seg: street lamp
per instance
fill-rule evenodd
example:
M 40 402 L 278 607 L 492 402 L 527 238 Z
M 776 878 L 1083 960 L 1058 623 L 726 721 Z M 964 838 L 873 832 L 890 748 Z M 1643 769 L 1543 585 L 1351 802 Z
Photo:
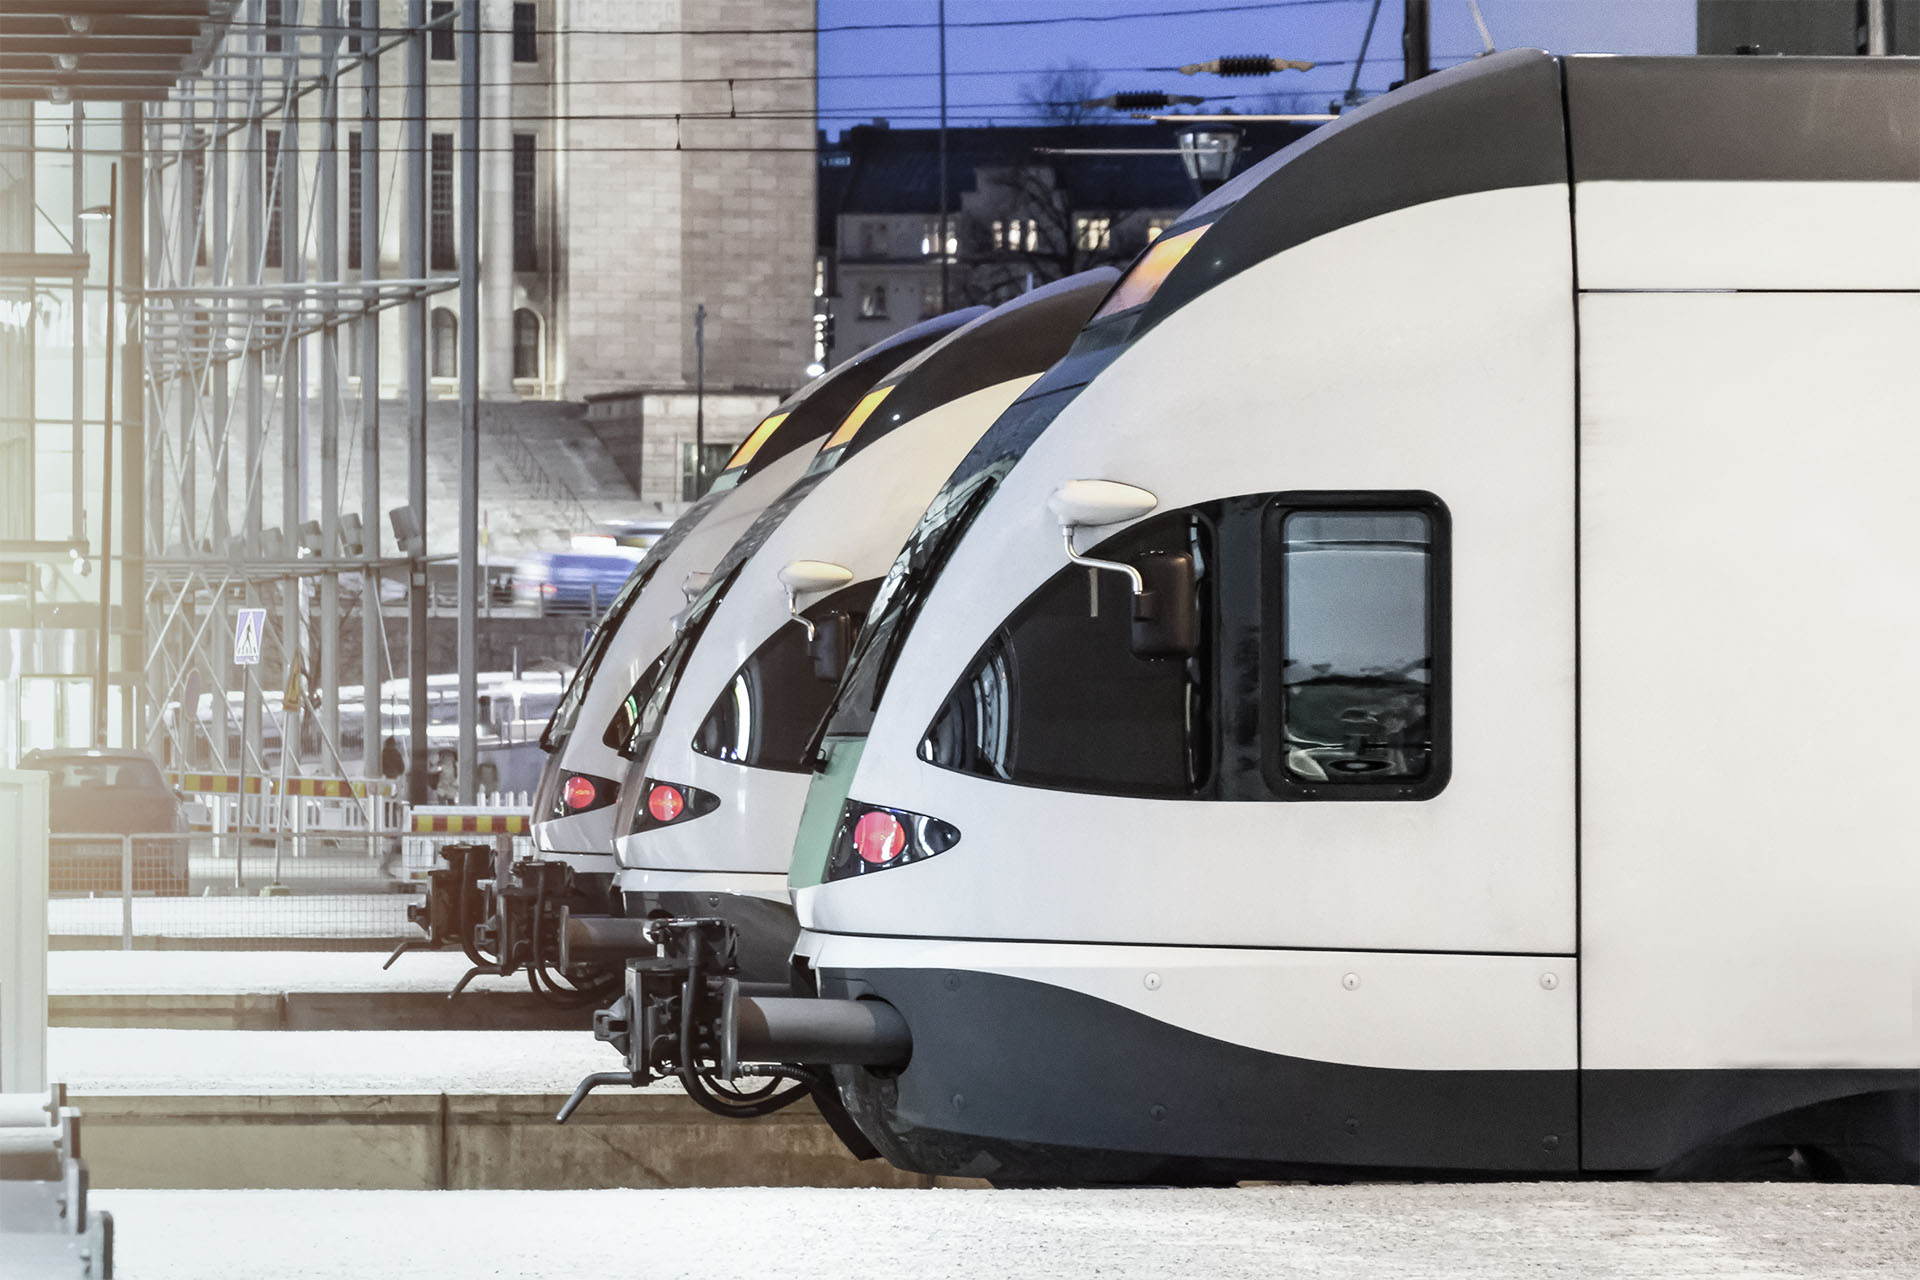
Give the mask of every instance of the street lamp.
M 117 163 L 110 167 L 109 202 L 80 210 L 79 217 L 86 221 L 105 221 L 107 233 L 107 288 L 105 380 L 103 410 L 103 478 L 100 624 L 94 687 L 94 745 L 106 747 L 109 648 L 111 627 L 113 561 L 111 551 L 114 475 L 113 396 L 117 305 L 116 296 L 116 255 Z
M 1189 177 L 1203 196 L 1222 185 L 1230 175 L 1242 137 L 1242 131 L 1237 127 L 1214 124 L 1183 127 L 1176 136 L 1183 165 Z

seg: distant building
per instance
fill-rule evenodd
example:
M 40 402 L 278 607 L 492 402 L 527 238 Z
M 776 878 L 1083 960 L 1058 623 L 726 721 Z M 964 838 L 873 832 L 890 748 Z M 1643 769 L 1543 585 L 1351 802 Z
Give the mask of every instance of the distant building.
M 1012 126 L 948 130 L 949 220 L 941 243 L 938 130 L 890 128 L 881 123 L 849 129 L 820 152 L 820 247 L 816 270 L 816 356 L 829 366 L 942 309 L 1002 301 L 1036 285 L 1101 264 L 1124 265 L 1199 197 L 1176 154 L 1175 126 L 1151 123 Z M 1309 125 L 1271 122 L 1246 124 L 1235 173 L 1309 132 Z M 1149 154 L 1046 154 L 1051 149 Z

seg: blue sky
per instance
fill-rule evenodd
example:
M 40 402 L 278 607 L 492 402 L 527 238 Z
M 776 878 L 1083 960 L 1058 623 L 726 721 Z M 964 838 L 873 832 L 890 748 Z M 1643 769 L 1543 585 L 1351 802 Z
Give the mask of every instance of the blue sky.
M 1208 105 L 1243 110 L 1322 110 L 1349 85 L 1372 0 L 1284 0 L 1256 9 L 1209 13 L 1237 0 L 947 0 L 949 119 L 955 125 L 1013 121 L 1027 114 L 1022 95 L 1047 69 L 1078 61 L 1100 70 L 1102 92 L 1142 89 L 1241 96 Z M 935 22 L 937 0 L 818 0 L 821 125 L 831 132 L 880 116 L 902 127 L 936 123 L 938 102 L 938 38 L 932 26 L 901 30 L 830 30 L 849 25 Z M 1695 0 L 1479 0 L 1495 48 L 1540 47 L 1555 52 L 1692 54 L 1695 40 Z M 1232 81 L 1152 70 L 1237 53 L 1267 54 L 1319 63 L 1314 70 Z M 1432 0 L 1432 52 L 1437 67 L 1471 56 L 1482 47 L 1467 0 Z M 1360 89 L 1378 91 L 1400 76 L 1401 0 L 1384 0 L 1360 78 Z M 1158 15 L 1110 21 L 976 27 L 963 24 L 1138 13 Z

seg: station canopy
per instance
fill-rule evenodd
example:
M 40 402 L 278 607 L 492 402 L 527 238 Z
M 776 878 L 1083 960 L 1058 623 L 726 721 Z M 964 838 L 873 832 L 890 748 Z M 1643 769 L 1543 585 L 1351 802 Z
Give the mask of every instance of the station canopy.
M 205 70 L 241 0 L 3 0 L 0 4 L 0 99 L 44 101 L 59 104 L 74 101 L 162 101 L 176 81 Z

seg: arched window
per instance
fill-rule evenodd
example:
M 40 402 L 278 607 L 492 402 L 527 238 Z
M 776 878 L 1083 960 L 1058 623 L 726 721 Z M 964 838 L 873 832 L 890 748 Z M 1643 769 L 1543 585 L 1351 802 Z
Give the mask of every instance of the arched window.
M 431 315 L 430 375 L 435 378 L 452 379 L 458 375 L 458 319 L 450 309 L 434 308 Z
M 513 378 L 521 380 L 538 380 L 541 375 L 541 322 L 537 314 L 529 309 L 521 308 L 515 310 L 513 318 Z

